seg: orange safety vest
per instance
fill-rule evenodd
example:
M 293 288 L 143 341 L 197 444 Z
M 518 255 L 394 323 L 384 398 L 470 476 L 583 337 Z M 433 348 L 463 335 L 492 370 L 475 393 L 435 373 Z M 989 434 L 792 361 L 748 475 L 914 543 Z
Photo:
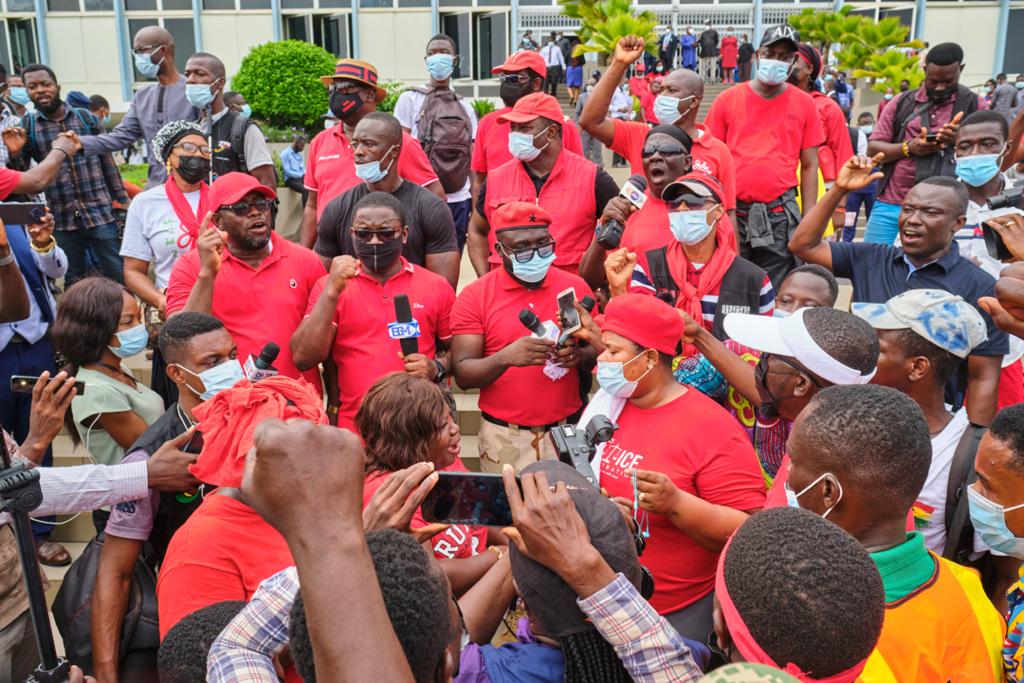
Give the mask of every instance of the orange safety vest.
M 913 592 L 894 602 L 887 604 L 881 637 L 857 681 L 864 683 L 896 682 L 901 683 L 939 683 L 947 681 L 970 683 L 995 683 L 1005 680 L 1001 652 L 1005 631 L 1005 623 L 987 597 L 976 572 L 930 553 L 936 561 L 936 570 L 928 581 Z
M 550 214 L 553 220 L 549 230 L 556 243 L 554 265 L 564 269 L 570 267 L 574 273 L 593 238 L 596 222 L 595 189 L 598 166 L 586 159 L 563 148 L 556 161 L 538 196 L 533 182 L 519 160 L 513 159 L 487 174 L 486 183 L 485 216 L 490 224 L 493 211 L 503 204 L 515 201 L 536 202 Z M 488 236 L 490 251 L 489 262 L 500 265 L 501 261 L 495 250 L 495 234 L 492 228 Z

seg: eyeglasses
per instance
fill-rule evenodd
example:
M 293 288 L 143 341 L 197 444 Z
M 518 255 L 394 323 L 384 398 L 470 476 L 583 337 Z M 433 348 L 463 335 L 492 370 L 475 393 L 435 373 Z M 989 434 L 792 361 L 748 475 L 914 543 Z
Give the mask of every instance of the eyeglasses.
M 795 372 L 788 372 L 776 370 L 771 371 L 776 374 L 785 374 L 792 375 L 801 374 L 807 376 L 816 387 L 820 388 L 824 388 L 824 383 L 808 370 L 793 362 L 788 360 L 784 357 L 767 353 L 763 353 L 754 369 L 756 382 L 764 386 L 764 378 L 768 372 L 768 359 L 773 357 L 783 364 L 791 368 Z
M 153 45 L 131 50 L 135 56 L 147 56 L 152 54 L 158 50 L 163 49 L 164 45 Z
M 330 86 L 329 91 L 332 93 L 336 92 L 346 94 L 365 89 L 365 86 L 357 83 L 349 82 L 335 82 Z
M 499 245 L 503 252 L 518 263 L 527 263 L 536 255 L 542 258 L 549 258 L 554 252 L 556 242 L 552 241 L 533 247 L 528 247 L 516 250 L 511 250 L 503 245 Z
M 682 146 L 672 145 L 654 145 L 650 146 L 645 146 L 642 151 L 642 159 L 648 159 L 659 153 L 663 157 L 679 156 L 688 153 Z
M 519 84 L 528 82 L 531 79 L 525 74 L 520 73 L 503 73 L 498 76 L 499 81 L 505 83 L 515 83 Z
M 269 213 L 272 206 L 276 205 L 276 200 L 268 199 L 262 199 L 252 202 L 240 202 L 230 205 L 220 207 L 219 211 L 227 211 L 239 216 L 247 216 L 254 208 L 263 213 Z
M 208 156 L 212 153 L 212 149 L 206 145 L 199 145 L 189 142 L 183 142 L 174 146 L 174 149 L 180 149 L 189 154 L 201 153 L 203 155 Z
M 401 229 L 360 229 L 352 228 L 352 234 L 356 240 L 368 242 L 375 236 L 382 242 L 386 242 L 394 240 L 399 237 Z

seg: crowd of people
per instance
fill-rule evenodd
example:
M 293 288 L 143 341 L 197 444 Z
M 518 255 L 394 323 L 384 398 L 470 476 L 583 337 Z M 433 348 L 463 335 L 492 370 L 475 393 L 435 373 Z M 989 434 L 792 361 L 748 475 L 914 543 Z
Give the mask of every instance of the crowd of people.
M 48 535 L 55 515 L 90 513 L 97 534 L 68 570 L 52 608 L 75 681 L 316 681 L 830 681 L 1024 681 L 1024 204 L 1009 172 L 1024 160 L 1024 112 L 1009 120 L 959 83 L 964 51 L 954 43 L 935 44 L 924 57 L 924 80 L 848 126 L 818 52 L 787 25 L 768 27 L 755 50 L 731 34 L 704 51 L 701 36 L 665 34 L 647 80 L 649 47 L 636 35 L 620 38 L 603 74 L 585 89 L 557 34 L 541 48 L 530 36 L 495 70 L 504 106 L 480 119 L 450 84 L 460 59 L 455 41 L 440 33 L 426 42 L 424 85 L 402 93 L 392 115 L 376 109 L 386 95 L 374 64 L 345 57 L 322 78 L 336 122 L 309 139 L 297 134 L 282 157 L 285 184 L 304 195 L 298 242 L 277 233 L 277 177 L 265 140 L 213 54 L 195 53 L 179 75 L 171 35 L 155 25 L 133 36 L 135 67 L 148 79 L 117 126 L 62 97 L 56 74 L 46 65 L 28 65 L 18 74 L 33 109 L 4 129 L 0 197 L 46 201 L 25 225 L 0 224 L 0 420 L 15 460 L 36 466 L 42 493 L 33 531 L 42 564 L 70 565 L 69 553 Z M 0 681 L 23 681 L 40 659 L 11 520 L 0 515 Z M 438 524 L 420 507 L 440 479 L 466 471 L 472 460 L 510 513 L 511 525 Z M 131 198 L 110 155 L 143 140 L 149 153 L 149 183 Z M 603 418 L 615 423 L 583 459 L 556 444 Z M 634 174 L 622 189 L 585 150 L 606 144 Z M 477 393 L 476 453 L 464 453 L 459 392 Z M 64 429 L 92 464 L 53 468 L 52 443 Z M 617 99 L 638 78 L 649 88 L 644 117 L 623 116 Z M 578 126 L 554 98 L 563 70 L 578 110 Z M 698 121 L 707 83 L 731 83 Z M 150 387 L 134 374 L 152 355 Z M 857 239 L 860 206 L 868 216 L 864 238 Z

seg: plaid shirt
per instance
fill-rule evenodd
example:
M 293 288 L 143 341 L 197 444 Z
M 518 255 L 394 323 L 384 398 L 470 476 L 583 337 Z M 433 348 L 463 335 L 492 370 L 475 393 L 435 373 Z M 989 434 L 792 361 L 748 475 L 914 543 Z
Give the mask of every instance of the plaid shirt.
M 642 597 L 624 575 L 618 574 L 613 582 L 588 598 L 578 600 L 579 605 L 601 634 L 614 648 L 633 680 L 642 683 L 692 682 L 704 676 L 683 639 Z M 262 582 L 249 603 L 228 625 L 213 642 L 207 660 L 207 681 L 214 683 L 277 683 L 278 679 L 272 658 L 288 644 L 289 613 L 300 588 L 296 567 L 289 567 Z
M 605 640 L 611 644 L 633 680 L 640 683 L 692 682 L 702 678 L 703 673 L 695 661 L 690 649 L 681 637 L 664 618 L 660 616 L 620 572 L 612 583 L 587 598 L 578 599 L 577 603 Z
M 117 167 L 110 155 L 86 156 L 77 153 L 72 159 L 63 161 L 56 180 L 45 191 L 47 202 L 54 215 L 56 231 L 74 231 L 83 227 L 94 228 L 113 223 L 112 201 L 127 204 L 128 198 Z M 32 134 L 34 141 L 28 141 L 24 152 L 39 163 L 51 151 L 53 140 L 62 132 L 73 130 L 80 136 L 92 135 L 94 131 L 65 104 L 63 119 L 53 120 L 37 112 L 27 114 L 22 120 L 23 127 Z M 86 121 L 92 114 L 84 114 Z M 80 215 L 81 222 L 74 220 Z M 34 117 L 34 124 L 29 121 Z

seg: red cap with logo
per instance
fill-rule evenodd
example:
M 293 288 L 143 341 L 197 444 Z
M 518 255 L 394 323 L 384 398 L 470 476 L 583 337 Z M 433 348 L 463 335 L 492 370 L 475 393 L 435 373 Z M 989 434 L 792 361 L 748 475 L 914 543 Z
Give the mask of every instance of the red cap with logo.
M 504 204 L 498 207 L 492 215 L 490 223 L 495 232 L 503 230 L 528 228 L 549 227 L 553 220 L 549 213 L 535 203 L 522 201 L 517 201 Z
M 222 206 L 234 204 L 251 192 L 257 192 L 269 199 L 276 199 L 276 191 L 264 185 L 251 175 L 239 172 L 231 172 L 218 177 L 211 186 L 209 210 L 218 211 Z
M 618 334 L 632 341 L 643 349 L 652 348 L 666 354 L 674 355 L 684 330 L 684 321 L 675 309 L 656 297 L 644 294 L 626 294 L 612 298 L 606 307 L 601 325 L 602 330 Z
M 540 76 L 545 78 L 547 69 L 545 60 L 539 53 L 529 50 L 520 50 L 510 55 L 503 64 L 497 66 L 492 69 L 491 73 L 495 74 L 516 72 L 528 69 L 532 70 Z
M 564 119 L 564 115 L 561 107 L 555 98 L 547 94 L 537 92 L 523 97 L 518 100 L 512 110 L 498 117 L 498 123 L 528 123 L 539 117 L 543 117 L 561 125 Z

